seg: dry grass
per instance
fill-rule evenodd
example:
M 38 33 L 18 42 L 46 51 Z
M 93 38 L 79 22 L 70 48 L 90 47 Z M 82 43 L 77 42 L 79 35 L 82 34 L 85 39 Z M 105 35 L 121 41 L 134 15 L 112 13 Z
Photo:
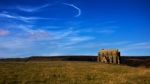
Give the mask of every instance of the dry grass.
M 0 84 L 150 84 L 150 70 L 149 68 L 139 67 L 140 68 L 135 68 L 127 66 L 115 65 L 103 64 L 95 62 L 72 62 L 58 61 L 54 61 L 52 62 L 0 62 Z

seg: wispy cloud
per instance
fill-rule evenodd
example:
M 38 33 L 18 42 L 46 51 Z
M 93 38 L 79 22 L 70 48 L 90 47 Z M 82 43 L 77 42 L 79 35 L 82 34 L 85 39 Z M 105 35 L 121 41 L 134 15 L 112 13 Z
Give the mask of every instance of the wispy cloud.
M 67 55 L 63 53 L 56 51 L 58 52 L 53 52 L 49 54 L 44 54 L 45 56 L 49 55 L 47 56 L 56 56 Z
M 39 10 L 47 7 L 51 5 L 50 4 L 46 4 L 41 6 L 35 7 L 27 7 L 23 6 L 25 7 L 21 6 L 17 6 L 17 10 L 18 9 L 22 11 L 29 12 L 34 12 L 39 11 Z
M 150 49 L 150 42 L 134 42 L 136 43 L 132 43 L 127 45 L 122 49 L 124 50 L 128 50 L 141 49 Z
M 6 51 L 9 52 L 9 51 L 13 54 L 14 52 L 14 55 L 24 55 L 22 56 L 26 55 L 27 53 L 31 55 L 33 54 L 34 56 L 35 54 L 40 55 L 44 53 L 50 53 L 46 55 L 48 55 L 56 53 L 59 53 L 59 51 L 63 48 L 65 51 L 60 52 L 60 53 L 64 53 L 66 54 L 70 52 L 64 52 L 67 51 L 68 51 L 73 48 L 77 45 L 79 45 L 84 44 L 84 43 L 93 39 L 94 39 L 93 37 L 89 36 L 85 36 L 78 34 L 79 30 L 74 30 L 74 28 L 70 28 L 58 31 L 52 31 L 44 29 L 38 28 L 40 29 L 35 28 L 34 25 L 15 25 L 13 23 L 13 25 L 9 27 L 12 27 L 14 31 L 16 28 L 18 31 L 18 28 L 20 32 L 16 33 L 16 35 L 11 36 L 13 37 L 8 38 L 4 39 L 6 38 L 1 39 L 3 38 L 0 39 L 1 43 L 0 46 L 0 50 L 4 51 L 5 52 L 0 52 L 0 54 L 5 54 L 6 56 Z M 44 48 L 41 53 L 36 51 L 41 49 L 41 48 L 45 47 Z M 21 52 L 23 53 L 18 53 Z M 24 54 L 25 52 L 26 54 Z M 26 36 L 23 36 L 24 35 Z M 50 50 L 52 51 L 49 51 Z M 30 52 L 31 51 L 33 52 Z
M 49 30 L 49 31 L 44 29 L 38 28 L 39 29 L 35 28 L 37 29 L 33 29 L 33 25 L 19 25 L 14 28 L 20 29 L 27 33 L 28 33 L 32 40 L 33 39 L 41 39 L 45 38 L 47 41 L 47 39 L 50 40 L 56 40 L 63 39 L 70 35 L 74 34 L 76 32 L 71 28 L 70 28 L 66 30 L 55 31 L 55 33 L 53 30 L 53 32 Z
M 36 12 L 41 10 L 47 7 L 54 5 L 56 5 L 56 3 L 52 3 L 54 4 L 46 4 L 41 6 L 33 7 L 21 6 L 17 6 L 17 9 L 22 11 L 29 12 Z M 69 6 L 77 10 L 77 14 L 73 17 L 79 17 L 81 14 L 81 9 L 75 5 L 74 4 L 64 3 L 63 2 L 64 5 Z
M 111 29 L 106 29 L 97 31 L 98 33 L 105 34 L 111 34 L 115 32 L 115 30 L 111 30 L 113 29 L 109 30 Z
M 122 50 L 135 50 L 140 49 L 138 50 L 146 49 L 150 49 L 150 42 L 140 42 L 126 41 L 118 41 L 114 42 L 99 42 L 99 45 L 98 45 L 95 43 L 89 44 L 88 46 L 92 48 L 93 46 L 93 48 L 96 47 L 94 48 L 98 47 L 111 48 L 118 48 Z
M 15 29 L 19 29 L 25 33 L 29 36 L 29 39 L 38 40 L 47 40 L 52 41 L 65 40 L 69 42 L 63 43 L 67 45 L 69 44 L 73 44 L 78 43 L 84 41 L 90 40 L 94 37 L 88 36 L 83 36 L 79 34 L 80 30 L 74 30 L 74 28 L 69 28 L 57 31 L 53 31 L 39 28 L 35 28 L 34 25 L 19 25 L 15 24 L 17 25 L 13 24 L 15 25 L 10 26 Z
M 0 29 L 0 36 L 5 36 L 10 34 L 10 32 L 9 31 L 4 29 Z
M 27 34 L 30 38 L 31 39 L 38 40 L 43 39 L 49 37 L 49 32 L 45 30 L 41 29 L 32 29 L 32 25 L 19 25 L 14 28 L 16 28 L 21 30 L 25 32 L 26 34 L 27 32 Z
M 132 42 L 128 41 L 120 41 L 108 42 L 96 41 L 97 42 L 87 43 L 84 45 L 82 45 L 83 47 L 88 48 L 93 48 L 97 49 L 102 48 L 119 48 L 127 45 Z
M 63 3 L 65 5 L 72 7 L 78 11 L 78 12 L 75 16 L 75 17 L 79 17 L 81 14 L 81 9 L 73 4 Z
M 63 47 L 70 48 L 74 48 L 75 46 L 76 45 L 81 44 L 85 44 L 85 42 L 90 41 L 94 39 L 94 37 L 88 36 L 71 36 L 73 37 L 69 37 L 67 41 L 66 39 L 66 42 L 61 43 L 60 46 Z
M 93 33 L 102 34 L 103 35 L 112 34 L 116 32 L 118 30 L 114 29 L 108 29 L 104 28 L 106 29 L 100 28 L 88 28 L 84 29 L 81 29 L 82 32 Z
M 54 20 L 56 18 L 50 18 L 36 17 L 26 17 L 15 14 L 11 14 L 7 12 L 1 12 L 0 15 L 0 17 L 6 18 L 13 19 L 25 22 L 30 22 L 38 20 L 52 20 L 53 19 Z
M 5 49 L 9 50 L 8 51 L 12 49 L 16 50 L 25 48 L 30 47 L 32 46 L 29 44 L 31 44 L 31 41 L 27 40 L 28 39 L 19 38 L 15 37 L 15 38 L 7 40 L 8 41 L 1 41 L 0 48 L 3 49 L 1 48 Z M 30 45 L 30 46 L 24 46 L 26 45 Z

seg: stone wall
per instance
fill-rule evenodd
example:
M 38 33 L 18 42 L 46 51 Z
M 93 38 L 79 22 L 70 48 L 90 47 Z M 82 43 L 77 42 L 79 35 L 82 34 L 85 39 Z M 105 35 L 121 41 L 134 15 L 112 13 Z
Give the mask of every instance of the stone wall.
M 120 53 L 118 49 L 111 49 L 107 50 L 101 49 L 98 53 L 97 61 L 99 62 L 106 63 L 120 64 Z

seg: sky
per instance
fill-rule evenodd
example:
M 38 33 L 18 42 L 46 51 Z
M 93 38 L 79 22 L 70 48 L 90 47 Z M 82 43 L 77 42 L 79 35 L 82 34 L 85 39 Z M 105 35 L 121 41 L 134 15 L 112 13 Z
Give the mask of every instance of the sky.
M 148 0 L 0 0 L 0 58 L 18 57 L 39 56 L 46 56 L 69 55 L 97 55 L 97 52 L 101 49 L 118 49 L 121 51 L 121 55 L 128 55 L 132 56 L 143 55 L 150 55 L 150 1 Z

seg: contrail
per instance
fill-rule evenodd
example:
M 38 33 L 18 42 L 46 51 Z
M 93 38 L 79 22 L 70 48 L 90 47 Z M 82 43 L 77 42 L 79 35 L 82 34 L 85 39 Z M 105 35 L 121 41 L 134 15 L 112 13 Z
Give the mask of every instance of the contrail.
M 50 3 L 43 5 L 35 7 L 27 7 L 17 6 L 17 10 L 18 9 L 22 11 L 29 12 L 34 12 L 39 10 L 43 8 L 44 8 L 55 5 L 59 3 L 59 0 L 56 0 L 58 1 L 54 1 L 53 3 Z
M 26 7 L 17 6 L 18 9 L 22 11 L 29 12 L 34 12 L 46 7 L 50 6 L 50 4 L 46 4 L 38 7 L 33 7 L 35 8 L 29 7 L 30 8 Z
M 74 8 L 79 12 L 77 13 L 79 14 L 75 15 L 75 17 L 79 17 L 81 14 L 81 9 L 74 5 L 73 4 L 63 3 L 65 5 L 70 6 Z

